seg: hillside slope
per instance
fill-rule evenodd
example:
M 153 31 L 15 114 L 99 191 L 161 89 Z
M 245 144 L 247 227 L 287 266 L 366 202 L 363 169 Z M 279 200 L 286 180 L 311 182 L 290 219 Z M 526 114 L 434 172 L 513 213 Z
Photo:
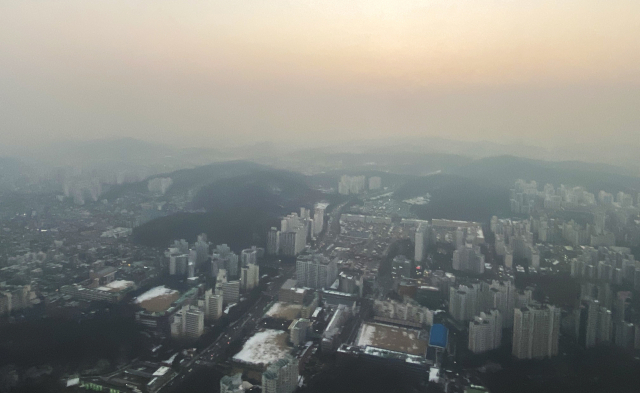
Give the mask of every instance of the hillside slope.
M 218 180 L 200 188 L 192 202 L 192 208 L 205 209 L 206 213 L 180 213 L 153 220 L 135 229 L 133 235 L 134 241 L 150 246 L 164 247 L 174 239 L 184 238 L 193 243 L 198 234 L 205 232 L 214 244 L 226 243 L 236 250 L 251 245 L 264 245 L 267 230 L 272 226 L 279 226 L 279 217 L 298 210 L 302 206 L 310 207 L 312 203 L 322 198 L 322 194 L 308 187 L 305 176 L 289 172 L 272 170 L 262 170 L 252 173 Z

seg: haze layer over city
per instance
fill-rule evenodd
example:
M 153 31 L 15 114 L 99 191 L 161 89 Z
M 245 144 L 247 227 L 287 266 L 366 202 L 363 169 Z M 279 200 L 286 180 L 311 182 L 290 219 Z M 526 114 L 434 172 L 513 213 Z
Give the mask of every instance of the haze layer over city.
M 435 0 L 109 1 L 40 1 L 0 2 L 0 392 L 221 393 L 383 393 L 640 392 L 640 60 L 640 3 L 632 1 Z

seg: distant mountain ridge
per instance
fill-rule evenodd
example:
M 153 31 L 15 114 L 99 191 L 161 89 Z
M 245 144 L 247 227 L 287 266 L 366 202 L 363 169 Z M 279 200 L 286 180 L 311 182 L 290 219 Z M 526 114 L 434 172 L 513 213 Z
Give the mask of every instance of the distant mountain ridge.
M 196 190 L 214 182 L 220 180 L 271 169 L 268 167 L 248 161 L 240 160 L 233 160 L 214 163 L 193 168 L 183 169 L 171 172 L 163 173 L 151 176 L 141 181 L 137 182 L 114 186 L 101 197 L 107 199 L 112 199 L 117 198 L 129 192 L 142 193 L 148 192 L 148 183 L 150 179 L 170 177 L 174 183 L 167 192 L 169 196 L 178 192 L 186 192 L 190 190 Z

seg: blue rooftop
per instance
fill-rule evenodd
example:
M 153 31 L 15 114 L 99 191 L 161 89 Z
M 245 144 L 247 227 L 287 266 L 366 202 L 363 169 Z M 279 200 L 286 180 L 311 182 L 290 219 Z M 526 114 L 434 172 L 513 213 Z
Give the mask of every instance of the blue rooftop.
M 430 333 L 429 346 L 433 346 L 443 348 L 445 348 L 447 344 L 448 333 L 448 329 L 444 325 L 440 324 L 434 324 L 431 328 Z

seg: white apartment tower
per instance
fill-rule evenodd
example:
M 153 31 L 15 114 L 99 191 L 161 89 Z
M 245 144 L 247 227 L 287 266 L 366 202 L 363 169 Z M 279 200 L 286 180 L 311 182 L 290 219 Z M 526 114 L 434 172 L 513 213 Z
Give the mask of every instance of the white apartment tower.
M 240 285 L 240 281 L 229 281 L 222 284 L 223 303 L 226 305 L 231 304 L 237 303 L 239 301 Z
M 189 309 L 184 313 L 183 318 L 183 333 L 185 337 L 190 338 L 198 338 L 202 335 L 204 328 L 204 313 L 200 310 L 194 307 Z
M 502 320 L 500 312 L 495 308 L 487 313 L 482 312 L 469 323 L 469 340 L 468 344 L 469 350 L 477 354 L 498 348 L 500 345 L 502 337 Z
M 249 264 L 248 266 L 241 269 L 241 279 L 240 279 L 242 290 L 246 292 L 251 290 L 258 286 L 259 282 L 259 266 L 256 264 Z
M 558 351 L 558 345 L 560 321 L 560 309 L 550 305 L 542 305 L 533 303 L 528 306 L 515 310 L 513 330 L 513 344 L 512 353 L 516 358 L 523 359 L 527 359 L 551 357 L 557 355 Z
M 219 319 L 222 315 L 223 309 L 223 295 L 219 295 L 213 294 L 211 289 L 205 292 L 204 306 L 205 312 L 205 318 L 208 320 L 215 320 Z
M 323 255 L 318 253 L 319 254 L 312 254 L 302 255 L 297 258 L 296 265 L 297 286 L 306 287 L 317 289 L 329 288 L 335 281 L 338 275 L 338 271 L 336 261 L 328 258 Z
M 325 203 L 319 203 L 314 206 L 313 229 L 313 235 L 316 236 L 323 230 L 324 226 L 324 217 L 326 209 L 328 205 Z
M 453 318 L 459 321 L 470 321 L 476 314 L 476 309 L 478 298 L 478 289 L 473 286 L 467 286 L 461 285 L 457 289 L 452 287 L 450 291 L 449 312 Z
M 280 233 L 276 227 L 272 227 L 267 234 L 267 248 L 266 252 L 270 255 L 278 255 L 280 248 Z
M 480 274 L 484 273 L 484 256 L 481 252 L 479 246 L 475 246 L 472 244 L 464 244 L 459 246 L 453 254 L 453 259 L 452 266 L 454 270 L 458 270 Z

